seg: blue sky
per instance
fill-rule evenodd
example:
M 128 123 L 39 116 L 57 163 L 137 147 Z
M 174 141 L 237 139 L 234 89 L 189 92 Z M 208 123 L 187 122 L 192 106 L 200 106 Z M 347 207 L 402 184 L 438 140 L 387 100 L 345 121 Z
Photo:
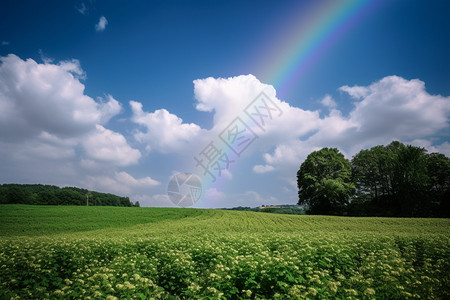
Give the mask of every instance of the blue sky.
M 315 13 L 336 5 L 336 1 L 3 1 L 0 15 L 0 183 L 37 183 L 76 186 L 128 196 L 146 206 L 173 206 L 166 193 L 169 179 L 178 172 L 196 172 L 202 179 L 203 195 L 193 207 L 225 207 L 296 203 L 295 174 L 307 154 L 322 147 L 338 147 L 349 159 L 361 149 L 388 143 L 394 139 L 450 155 L 449 133 L 450 95 L 450 4 L 446 1 L 364 1 L 373 5 L 312 61 L 290 89 L 281 91 L 274 78 L 281 52 L 289 43 L 314 31 Z M 244 109 L 263 90 L 283 113 L 269 122 L 265 131 L 257 132 L 258 137 L 214 183 L 195 165 L 194 158 L 212 141 L 220 142 L 219 135 L 237 116 L 245 116 Z M 344 7 L 356 1 L 338 1 Z

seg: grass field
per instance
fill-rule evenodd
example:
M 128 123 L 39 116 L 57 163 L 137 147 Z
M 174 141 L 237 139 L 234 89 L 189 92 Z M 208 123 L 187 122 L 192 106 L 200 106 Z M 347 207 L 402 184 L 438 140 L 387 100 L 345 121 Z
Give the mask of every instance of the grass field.
M 253 299 L 257 298 L 284 299 L 308 298 L 313 299 L 401 299 L 417 298 L 430 299 L 450 299 L 450 219 L 359 218 L 283 215 L 234 211 L 183 209 L 55 206 L 0 205 L 0 295 L 1 299 L 60 298 L 150 298 Z

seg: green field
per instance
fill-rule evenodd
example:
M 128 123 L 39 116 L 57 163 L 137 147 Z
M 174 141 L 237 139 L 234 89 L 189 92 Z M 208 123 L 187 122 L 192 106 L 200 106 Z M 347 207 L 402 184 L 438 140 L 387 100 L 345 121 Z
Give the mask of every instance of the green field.
M 100 298 L 175 299 L 179 298 L 224 299 L 296 299 L 300 298 L 321 299 L 450 299 L 450 219 L 357 218 L 317 216 L 280 215 L 252 212 L 187 209 L 5 205 L 0 205 L 0 299 L 61 298 Z

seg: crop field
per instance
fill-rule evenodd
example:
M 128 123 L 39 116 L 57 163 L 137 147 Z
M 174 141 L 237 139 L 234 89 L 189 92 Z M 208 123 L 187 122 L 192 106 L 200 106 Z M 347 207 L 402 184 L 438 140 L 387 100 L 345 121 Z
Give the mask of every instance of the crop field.
M 252 212 L 188 209 L 53 206 L 0 205 L 0 299 L 66 298 L 107 299 L 288 299 L 450 299 L 450 219 L 358 218 L 315 216 L 282 215 Z

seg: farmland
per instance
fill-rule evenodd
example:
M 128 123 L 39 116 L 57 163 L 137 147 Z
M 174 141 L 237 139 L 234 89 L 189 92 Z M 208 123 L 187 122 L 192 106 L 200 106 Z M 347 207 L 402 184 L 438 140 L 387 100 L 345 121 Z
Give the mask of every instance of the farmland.
M 318 299 L 374 299 L 378 298 L 399 299 L 425 298 L 430 299 L 450 299 L 450 219 L 352 218 L 343 217 L 282 215 L 235 211 L 186 209 L 53 206 L 0 205 L 0 295 L 2 299 L 57 298 L 138 298 L 174 299 L 179 298 L 244 299 L 266 298 L 277 299 L 303 298 Z

